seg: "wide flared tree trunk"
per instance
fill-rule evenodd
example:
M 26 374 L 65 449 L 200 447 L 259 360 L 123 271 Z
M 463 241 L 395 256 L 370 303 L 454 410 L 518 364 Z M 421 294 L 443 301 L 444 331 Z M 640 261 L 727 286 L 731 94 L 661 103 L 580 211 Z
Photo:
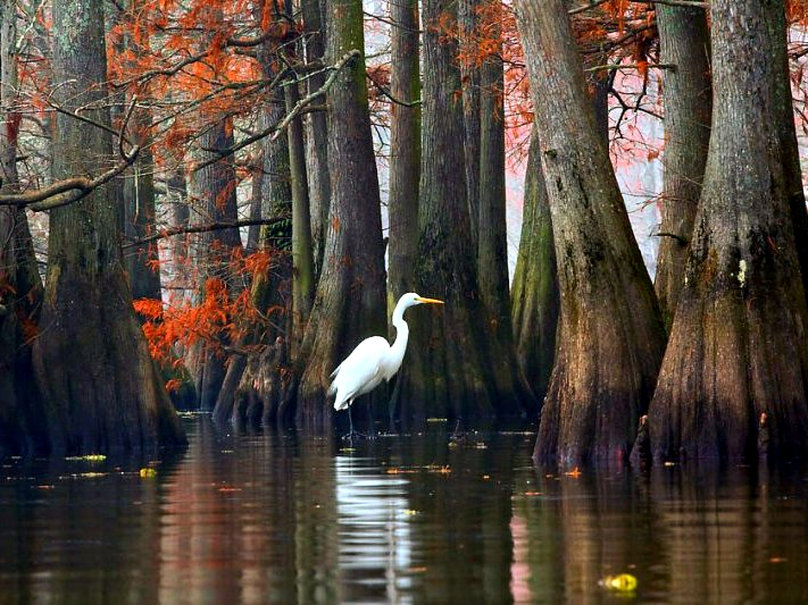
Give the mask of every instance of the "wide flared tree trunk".
M 683 280 L 685 260 L 701 191 L 710 133 L 710 123 L 712 103 L 709 56 L 709 39 L 705 9 L 659 5 L 656 9 L 658 26 L 660 33 L 661 61 L 676 67 L 663 72 L 665 120 L 665 146 L 663 151 L 664 185 L 662 196 L 659 252 L 654 284 L 665 323 L 670 328 Z
M 131 295 L 123 269 L 118 224 L 121 200 L 111 197 L 109 188 L 101 187 L 80 201 L 51 211 L 47 284 L 39 332 L 33 354 L 38 386 L 43 397 L 51 448 L 58 452 L 83 453 L 150 449 L 159 445 L 185 442 L 182 427 L 165 391 L 132 308 Z M 52 3 L 53 29 L 53 77 L 63 84 L 54 91 L 53 100 L 69 113 L 82 107 L 82 115 L 98 123 L 109 125 L 109 113 L 103 101 L 106 76 L 103 9 L 101 3 L 58 0 Z M 99 173 L 114 154 L 110 133 L 59 112 L 54 119 L 53 170 L 54 179 Z
M 362 0 L 326 0 L 327 59 L 330 65 L 352 52 L 357 54 L 340 74 L 329 92 L 328 101 L 329 122 L 328 157 L 331 180 L 331 202 L 328 216 L 326 246 L 314 304 L 296 365 L 301 377 L 297 391 L 296 423 L 300 427 L 322 431 L 332 425 L 333 414 L 326 393 L 332 371 L 362 339 L 371 335 L 385 333 L 385 277 L 378 180 L 374 158 L 365 74 Z
M 463 111 L 457 93 L 460 89 L 460 71 L 457 61 L 457 42 L 447 36 L 441 25 L 456 16 L 456 3 L 444 0 L 424 2 L 423 99 L 423 117 L 418 249 L 414 278 L 420 294 L 445 300 L 446 306 L 439 309 L 413 309 L 408 314 L 411 331 L 409 346 L 393 397 L 391 415 L 405 426 L 422 424 L 428 416 L 444 417 L 466 424 L 498 416 L 517 415 L 531 405 L 531 398 L 519 379 L 505 385 L 496 378 L 499 344 L 483 324 L 487 318 L 477 282 L 476 249 L 472 242 L 464 169 L 464 147 L 457 142 L 464 140 Z
M 418 233 L 418 188 L 420 165 L 420 134 L 421 112 L 419 105 L 402 105 L 394 101 L 391 107 L 390 178 L 388 207 L 390 228 L 390 235 L 388 247 L 390 309 L 401 295 L 413 289 L 412 272 L 416 254 Z M 419 40 L 419 13 L 417 0 L 399 0 L 391 4 L 390 18 L 395 25 L 392 30 L 391 79 L 391 94 L 396 100 L 412 103 L 420 99 Z
M 783 2 L 717 0 L 711 3 L 712 68 L 714 93 L 712 130 L 703 190 L 681 292 L 659 381 L 649 412 L 651 447 L 656 459 L 694 458 L 755 459 L 758 438 L 767 452 L 783 457 L 804 456 L 808 449 L 808 351 L 806 337 L 806 303 L 789 203 L 791 185 L 784 172 L 784 160 L 795 151 L 784 149 L 778 126 L 778 111 L 775 92 L 787 77 L 784 63 L 771 60 L 772 36 L 786 38 Z
M 549 202 L 541 166 L 538 133 L 538 127 L 534 125 L 532 130 L 525 178 L 523 212 L 523 222 L 511 296 L 512 300 L 512 320 L 517 361 L 524 376 L 538 398 L 543 399 L 546 394 L 554 361 L 559 310 L 559 297 L 554 244 Z
M 557 0 L 535 3 L 524 0 L 517 3 L 517 19 L 525 48 L 536 122 L 541 125 L 541 158 L 550 204 L 558 270 L 561 305 L 557 356 L 542 414 L 534 457 L 539 463 L 569 466 L 589 461 L 620 462 L 628 457 L 640 415 L 647 409 L 664 349 L 665 334 L 654 292 L 635 240 L 609 158 L 607 147 L 597 129 L 593 106 L 586 93 L 581 62 L 570 29 L 565 2 Z

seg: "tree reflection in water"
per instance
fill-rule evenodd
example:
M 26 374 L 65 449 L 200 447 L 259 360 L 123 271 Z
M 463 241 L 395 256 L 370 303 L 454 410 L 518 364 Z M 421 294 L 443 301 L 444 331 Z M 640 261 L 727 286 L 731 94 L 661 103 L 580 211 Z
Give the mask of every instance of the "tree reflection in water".
M 808 503 L 804 469 L 770 473 L 765 469 L 657 468 L 647 475 L 606 468 L 559 476 L 536 469 L 530 461 L 533 434 L 476 434 L 453 448 L 444 430 L 358 442 L 348 449 L 336 440 L 273 433 L 226 435 L 215 432 L 205 416 L 186 419 L 192 444 L 186 453 L 160 463 L 156 478 L 142 478 L 137 471 L 149 461 L 6 461 L 0 487 L 0 601 L 219 603 L 445 602 L 466 599 L 478 602 L 597 602 L 606 596 L 598 582 L 606 575 L 629 572 L 640 581 L 635 595 L 642 600 L 694 602 L 808 602 Z

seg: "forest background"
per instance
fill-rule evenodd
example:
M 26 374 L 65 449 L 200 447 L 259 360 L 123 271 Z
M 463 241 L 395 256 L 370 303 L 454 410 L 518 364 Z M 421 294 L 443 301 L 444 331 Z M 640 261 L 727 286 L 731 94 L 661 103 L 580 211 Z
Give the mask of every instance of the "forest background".
M 325 397 L 331 371 L 361 338 L 386 331 L 387 310 L 409 289 L 447 301 L 441 313 L 411 312 L 413 345 L 393 388 L 369 395 L 361 419 L 408 431 L 438 417 L 463 430 L 493 421 L 540 421 L 535 458 L 546 463 L 694 458 L 790 458 L 808 453 L 805 208 L 797 138 L 805 129 L 804 2 L 589 1 L 397 0 L 370 2 L 355 0 L 2 0 L 0 165 L 0 444 L 5 452 L 91 452 L 146 449 L 185 441 L 174 406 L 207 409 L 218 422 L 328 431 L 338 423 Z M 522 216 L 516 266 L 508 261 L 508 190 L 523 172 Z M 657 191 L 635 175 L 661 169 L 665 180 Z M 642 254 L 630 226 L 640 224 Z M 648 209 L 661 223 L 636 219 Z

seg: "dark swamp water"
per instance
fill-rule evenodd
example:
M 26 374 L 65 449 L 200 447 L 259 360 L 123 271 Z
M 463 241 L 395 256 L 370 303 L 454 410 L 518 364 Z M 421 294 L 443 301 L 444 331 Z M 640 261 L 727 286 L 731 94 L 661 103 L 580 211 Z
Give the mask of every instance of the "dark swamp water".
M 478 434 L 459 446 L 450 446 L 445 425 L 437 424 L 424 435 L 385 436 L 344 449 L 340 441 L 268 434 L 231 436 L 217 433 L 204 415 L 185 418 L 191 442 L 187 452 L 156 464 L 156 476 L 140 476 L 144 461 L 5 461 L 0 476 L 0 603 L 196 603 L 491 602 L 557 603 L 561 602 L 808 603 L 808 473 L 804 470 L 769 471 L 746 468 L 698 471 L 677 466 L 656 468 L 650 475 L 589 469 L 573 475 L 546 476 L 529 461 L 534 435 L 525 433 Z M 623 595 L 598 584 L 606 576 L 628 572 L 637 578 L 637 589 Z

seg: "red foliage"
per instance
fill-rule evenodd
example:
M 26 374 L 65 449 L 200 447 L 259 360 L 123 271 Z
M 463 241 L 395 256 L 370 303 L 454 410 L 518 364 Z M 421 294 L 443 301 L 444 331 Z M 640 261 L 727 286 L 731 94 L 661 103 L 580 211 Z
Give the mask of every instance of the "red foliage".
M 246 329 L 267 320 L 271 314 L 282 313 L 282 309 L 261 310 L 255 308 L 251 301 L 249 288 L 242 288 L 236 293 L 222 278 L 210 277 L 204 283 L 203 298 L 196 304 L 186 299 L 174 304 L 152 299 L 139 299 L 134 301 L 135 310 L 144 318 L 143 330 L 149 344 L 151 355 L 158 361 L 178 365 L 182 363 L 177 355 L 179 350 L 186 350 L 200 340 L 214 350 L 222 351 L 225 342 L 236 342 Z M 230 274 L 251 278 L 271 271 L 276 257 L 268 251 L 259 251 L 246 256 L 235 252 L 230 263 Z

